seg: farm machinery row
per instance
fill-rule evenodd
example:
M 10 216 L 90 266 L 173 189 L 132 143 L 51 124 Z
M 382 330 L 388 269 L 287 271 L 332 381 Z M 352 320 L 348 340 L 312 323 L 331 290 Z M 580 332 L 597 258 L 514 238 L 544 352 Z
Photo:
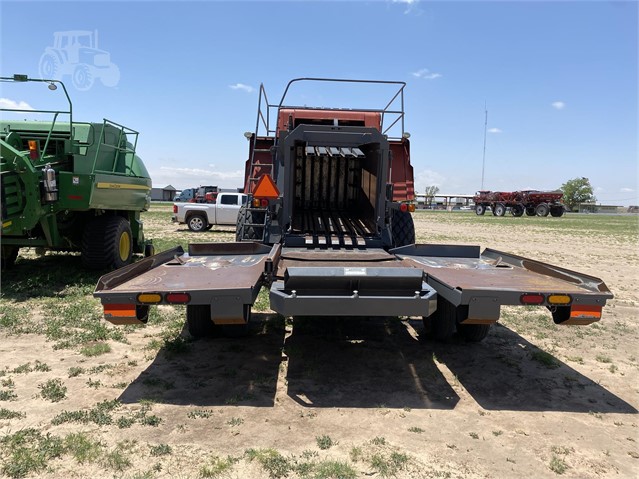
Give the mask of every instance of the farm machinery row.
M 494 216 L 504 216 L 509 208 L 513 217 L 522 217 L 524 213 L 528 216 L 539 216 L 544 217 L 550 215 L 554 217 L 559 217 L 563 216 L 566 210 L 564 205 L 560 202 L 564 194 L 560 191 L 553 191 L 549 192 L 533 190 L 527 190 L 511 192 L 498 192 L 481 190 L 477 192 L 473 198 L 475 205 L 475 211 L 477 215 L 484 215 L 489 206 Z

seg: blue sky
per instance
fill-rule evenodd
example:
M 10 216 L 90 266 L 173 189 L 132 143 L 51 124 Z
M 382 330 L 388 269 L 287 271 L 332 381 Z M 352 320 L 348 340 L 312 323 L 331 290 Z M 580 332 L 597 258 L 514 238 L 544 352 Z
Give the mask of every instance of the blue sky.
M 406 130 L 410 131 L 417 192 L 435 184 L 445 193 L 469 194 L 481 188 L 485 103 L 489 112 L 484 187 L 491 190 L 554 189 L 573 177 L 589 177 L 600 203 L 638 204 L 637 2 L 498 2 L 357 1 L 345 2 L 170 2 L 14 2 L 0 1 L 1 52 L 0 71 L 3 77 L 22 72 L 39 78 L 39 62 L 56 31 L 98 30 L 100 48 L 107 51 L 121 73 L 115 87 L 97 82 L 83 92 L 73 87 L 70 76 L 63 77 L 73 101 L 75 120 L 100 121 L 105 117 L 140 131 L 138 150 L 158 187 L 170 184 L 179 189 L 204 184 L 240 187 L 248 144 L 242 133 L 255 128 L 259 84 L 263 82 L 272 103 L 279 99 L 289 79 L 308 76 L 405 81 Z M 58 98 L 45 88 L 11 88 L 3 83 L 0 96 L 3 106 L 23 102 L 42 109 Z M 292 97 L 309 105 L 348 107 L 355 94 L 328 88 L 307 88 Z M 365 91 L 373 107 L 383 106 L 386 98 Z

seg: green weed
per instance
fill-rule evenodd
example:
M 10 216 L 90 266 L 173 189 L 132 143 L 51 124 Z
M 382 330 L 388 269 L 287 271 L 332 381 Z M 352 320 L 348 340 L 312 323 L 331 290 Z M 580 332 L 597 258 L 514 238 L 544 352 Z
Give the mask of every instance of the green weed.
M 330 436 L 326 435 L 321 435 L 323 436 L 317 436 L 316 438 L 316 442 L 318 447 L 323 450 L 329 449 L 331 447 L 335 445 L 337 445 L 337 443 L 332 440 Z
M 40 390 L 40 396 L 44 399 L 48 400 L 52 402 L 58 402 L 64 400 L 66 397 L 67 388 L 64 385 L 60 379 L 50 379 L 44 383 L 37 385 Z
M 97 461 L 100 457 L 102 453 L 102 446 L 100 442 L 92 439 L 85 433 L 71 433 L 65 437 L 64 442 L 67 451 L 80 463 L 89 463 Z

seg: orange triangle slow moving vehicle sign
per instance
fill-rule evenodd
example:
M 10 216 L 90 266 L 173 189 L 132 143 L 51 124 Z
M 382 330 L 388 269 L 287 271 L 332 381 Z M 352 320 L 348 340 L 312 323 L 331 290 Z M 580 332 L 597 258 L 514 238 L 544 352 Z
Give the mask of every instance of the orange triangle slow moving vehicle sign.
M 253 192 L 253 196 L 257 198 L 262 198 L 275 199 L 279 197 L 279 191 L 276 185 L 270 175 L 266 174 L 259 179 L 254 191 Z

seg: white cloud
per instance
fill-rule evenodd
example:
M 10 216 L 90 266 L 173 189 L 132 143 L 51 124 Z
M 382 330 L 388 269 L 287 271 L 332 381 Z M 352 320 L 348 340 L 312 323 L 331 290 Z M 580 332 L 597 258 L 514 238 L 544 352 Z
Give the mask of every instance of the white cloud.
M 625 193 L 630 193 L 635 192 L 635 189 L 625 187 L 620 189 L 620 192 Z
M 439 73 L 434 73 L 430 72 L 427 68 L 423 68 L 411 74 L 417 78 L 425 79 L 430 80 L 442 77 L 443 76 Z
M 6 98 L 0 98 L 0 108 L 6 109 L 17 110 L 34 110 L 34 108 L 27 103 L 23 101 L 17 101 Z
M 419 0 L 392 0 L 392 3 L 402 4 L 406 6 L 406 7 L 403 13 L 408 14 L 414 11 L 420 12 L 418 11 L 420 10 L 416 10 L 416 7 L 419 2 Z
M 444 183 L 446 181 L 446 177 L 441 174 L 437 172 L 432 170 L 426 169 L 427 170 L 422 170 L 415 173 L 414 183 L 416 191 L 423 192 L 426 186 L 434 186 L 441 187 Z
M 551 104 L 551 106 L 554 108 L 558 110 L 563 110 L 565 107 L 566 106 L 564 102 L 562 101 L 556 101 Z
M 251 86 L 240 83 L 237 83 L 233 85 L 229 85 L 229 89 L 230 88 L 234 90 L 240 90 L 244 91 L 248 93 L 252 93 L 256 90 Z
M 491 128 L 487 130 L 490 133 L 499 134 L 497 133 L 502 133 L 502 130 L 498 128 Z
M 229 171 L 209 170 L 199 168 L 171 167 L 163 166 L 159 168 L 164 174 L 169 173 L 181 177 L 202 179 L 221 180 L 225 180 L 244 179 L 244 171 L 242 170 Z

